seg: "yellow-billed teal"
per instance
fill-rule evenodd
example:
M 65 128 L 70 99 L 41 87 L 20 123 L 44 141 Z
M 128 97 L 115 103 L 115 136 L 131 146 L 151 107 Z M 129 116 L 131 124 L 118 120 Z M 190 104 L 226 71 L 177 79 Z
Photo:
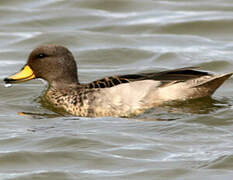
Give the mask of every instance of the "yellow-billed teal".
M 125 117 L 141 113 L 150 108 L 172 101 L 181 101 L 203 97 L 211 96 L 220 85 L 233 74 L 233 73 L 218 75 L 213 75 L 206 72 L 198 71 L 191 67 L 187 68 L 183 68 L 155 73 L 151 73 L 133 74 L 107 77 L 99 80 L 94 81 L 88 84 L 80 84 L 78 80 L 76 63 L 72 54 L 67 48 L 57 45 L 42 45 L 31 52 L 29 57 L 27 63 L 20 72 L 3 80 L 7 83 L 14 83 L 27 81 L 36 78 L 41 78 L 45 80 L 50 84 L 44 96 L 46 100 L 56 108 L 60 108 L 73 115 L 94 117 L 101 116 L 112 116 Z

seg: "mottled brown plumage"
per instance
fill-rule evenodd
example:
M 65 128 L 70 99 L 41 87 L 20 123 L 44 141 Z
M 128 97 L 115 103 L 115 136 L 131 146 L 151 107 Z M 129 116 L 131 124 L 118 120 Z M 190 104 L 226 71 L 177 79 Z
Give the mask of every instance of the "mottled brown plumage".
M 92 82 L 88 84 L 80 84 L 78 80 L 76 63 L 72 54 L 67 48 L 56 45 L 44 45 L 33 50 L 29 57 L 28 61 L 21 72 L 9 77 L 4 80 L 8 83 L 23 82 L 35 78 L 41 78 L 46 80 L 50 84 L 43 98 L 47 102 L 55 108 L 61 109 L 72 115 L 96 117 L 99 116 L 118 116 L 125 117 L 141 113 L 148 109 L 171 101 L 193 99 L 212 95 L 217 88 L 227 79 L 233 74 L 213 75 L 206 72 L 198 71 L 193 67 L 183 68 L 155 73 L 149 73 L 135 74 L 107 77 Z

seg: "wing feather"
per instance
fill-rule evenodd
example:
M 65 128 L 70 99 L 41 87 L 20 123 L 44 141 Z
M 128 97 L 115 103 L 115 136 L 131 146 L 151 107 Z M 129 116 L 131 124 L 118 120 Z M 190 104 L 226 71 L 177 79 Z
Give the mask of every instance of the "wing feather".
M 207 72 L 206 72 L 195 70 L 198 67 L 185 67 L 187 68 L 182 68 L 171 70 L 154 73 L 150 73 L 132 74 L 116 76 L 112 76 L 97 80 L 85 85 L 88 88 L 107 88 L 115 86 L 120 84 L 144 80 L 151 80 L 160 81 L 162 86 L 163 85 L 170 83 L 175 83 L 185 81 L 192 79 L 198 78 L 202 76 L 211 75 Z

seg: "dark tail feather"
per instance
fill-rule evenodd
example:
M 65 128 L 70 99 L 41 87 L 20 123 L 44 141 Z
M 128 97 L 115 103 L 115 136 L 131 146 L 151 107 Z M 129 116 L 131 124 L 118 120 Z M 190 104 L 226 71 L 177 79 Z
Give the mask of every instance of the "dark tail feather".
M 196 86 L 197 87 L 205 88 L 207 90 L 208 94 L 208 95 L 212 95 L 225 81 L 233 75 L 233 73 L 227 73 L 229 74 L 224 74 L 211 79 L 206 82 L 203 83 Z

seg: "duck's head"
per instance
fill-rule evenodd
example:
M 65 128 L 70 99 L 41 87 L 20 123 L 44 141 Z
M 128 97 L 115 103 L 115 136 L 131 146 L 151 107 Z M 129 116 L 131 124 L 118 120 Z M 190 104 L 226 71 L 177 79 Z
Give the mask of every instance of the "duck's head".
M 7 83 L 15 83 L 22 82 L 37 78 L 41 78 L 47 81 L 51 84 L 73 84 L 78 83 L 77 72 L 77 68 L 76 63 L 72 54 L 68 49 L 62 46 L 56 45 L 42 45 L 33 50 L 29 56 L 28 60 L 26 64 L 19 73 L 17 73 L 3 80 Z

